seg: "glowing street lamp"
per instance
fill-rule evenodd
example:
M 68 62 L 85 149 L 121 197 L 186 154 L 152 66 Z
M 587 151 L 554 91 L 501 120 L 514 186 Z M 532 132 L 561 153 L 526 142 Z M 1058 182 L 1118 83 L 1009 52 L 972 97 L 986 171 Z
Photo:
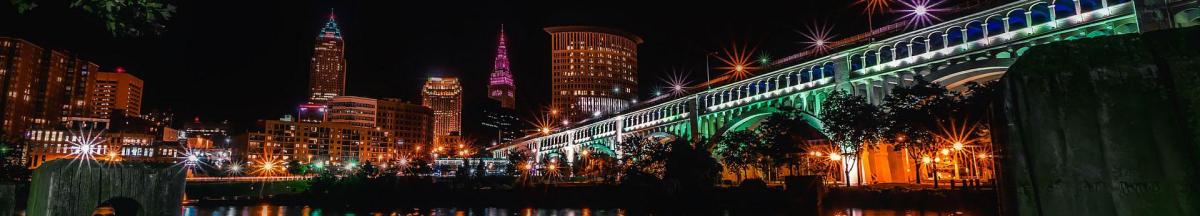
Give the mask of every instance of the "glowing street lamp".
M 832 161 L 839 161 L 843 158 L 842 157 L 841 155 L 831 153 L 830 155 L 829 153 L 829 159 Z
M 954 150 L 959 151 L 963 149 L 964 148 L 964 144 L 961 142 L 956 142 L 954 143 L 953 143 L 952 147 Z

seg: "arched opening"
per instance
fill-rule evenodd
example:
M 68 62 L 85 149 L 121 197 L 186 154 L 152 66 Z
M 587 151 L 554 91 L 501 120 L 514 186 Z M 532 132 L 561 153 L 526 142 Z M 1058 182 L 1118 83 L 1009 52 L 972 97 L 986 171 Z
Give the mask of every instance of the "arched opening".
M 1007 22 L 1009 26 L 1009 31 L 1015 32 L 1021 29 L 1027 28 L 1029 26 L 1029 22 L 1026 18 L 1026 11 L 1023 9 L 1018 9 L 1010 12 L 1007 16 L 1008 20 Z
M 926 45 L 930 48 L 927 49 L 931 52 L 946 48 L 946 35 L 942 32 L 932 32 L 928 37 L 928 42 L 930 42 Z
M 134 216 L 138 215 L 142 208 L 142 205 L 137 201 L 131 198 L 123 197 L 114 197 L 102 202 L 95 210 L 92 215 L 95 216 Z
M 1102 0 L 1079 0 L 1080 2 L 1080 7 L 1081 13 L 1084 13 L 1101 9 L 1103 6 Z
M 836 69 L 834 63 L 831 62 L 827 62 L 823 64 L 822 73 L 823 73 L 823 77 L 832 77 L 835 75 Z
M 894 60 L 893 55 L 893 48 L 888 46 L 884 46 L 886 47 L 882 47 L 879 51 L 879 62 L 882 63 L 886 63 L 891 61 Z
M 1031 26 L 1034 26 L 1050 22 L 1051 20 L 1051 15 L 1052 11 L 1050 11 L 1049 6 L 1044 3 L 1040 3 L 1033 5 L 1030 9 L 1030 22 Z
M 948 29 L 946 33 L 946 47 L 956 46 L 960 44 L 964 43 L 965 36 L 961 27 L 953 27 Z
M 910 56 L 910 47 L 908 42 L 901 41 L 894 45 L 895 54 L 894 58 L 897 59 L 902 59 L 906 58 Z
M 1135 33 L 1139 32 L 1137 24 L 1132 22 L 1130 23 L 1120 24 L 1120 25 L 1115 28 L 1114 27 L 1114 31 L 1118 34 L 1122 34 Z
M 1193 26 L 1200 25 L 1200 8 L 1191 8 L 1182 11 L 1174 15 L 1174 19 L 1178 27 L 1189 27 Z
M 809 82 L 812 80 L 810 75 L 811 71 L 810 69 L 802 69 L 800 73 L 800 79 L 801 83 L 804 83 Z
M 918 55 L 923 54 L 926 52 L 926 45 L 925 41 L 927 39 L 924 37 L 919 37 L 915 38 L 910 42 L 911 46 L 910 52 L 910 56 L 914 56 Z
M 1054 3 L 1054 12 L 1057 19 L 1062 19 L 1076 15 L 1076 12 L 1074 2 L 1070 0 L 1056 0 Z
M 865 53 L 865 67 L 871 67 L 877 65 L 879 62 L 878 53 L 874 50 L 870 50 Z
M 1098 29 L 1087 34 L 1086 37 L 1089 38 L 1100 37 L 1110 35 L 1108 32 L 1102 29 Z
M 850 64 L 850 68 L 852 71 L 856 71 L 862 69 L 863 67 L 863 56 L 859 54 L 854 54 L 849 57 L 848 60 Z
M 1006 33 L 1004 28 L 1005 22 L 1001 16 L 992 16 L 987 19 L 985 24 L 987 32 L 987 37 L 997 36 Z
M 971 42 L 982 39 L 986 36 L 984 30 L 985 26 L 983 22 L 979 21 L 971 21 L 964 26 L 967 30 L 967 42 Z

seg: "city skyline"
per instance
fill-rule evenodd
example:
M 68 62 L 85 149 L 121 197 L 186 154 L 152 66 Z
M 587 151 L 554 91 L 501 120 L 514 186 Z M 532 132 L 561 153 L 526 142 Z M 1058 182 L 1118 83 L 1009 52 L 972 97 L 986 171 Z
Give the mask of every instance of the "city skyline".
M 732 39 L 761 43 L 783 44 L 784 51 L 773 52 L 781 56 L 803 47 L 794 44 L 801 36 L 791 31 L 804 25 L 801 18 L 757 13 L 730 20 L 706 18 L 699 24 L 684 24 L 663 32 L 648 32 L 658 23 L 679 22 L 685 18 L 646 23 L 634 18 L 618 18 L 595 11 L 567 5 L 557 9 L 539 10 L 525 4 L 495 5 L 509 10 L 488 10 L 478 17 L 463 17 L 445 21 L 407 22 L 412 30 L 436 30 L 442 22 L 465 22 L 468 26 L 459 30 L 413 34 L 383 41 L 381 37 L 403 33 L 365 26 L 384 15 L 363 5 L 318 2 L 311 4 L 286 6 L 250 16 L 249 11 L 267 6 L 253 3 L 242 8 L 231 8 L 221 16 L 197 14 L 215 8 L 201 3 L 186 3 L 172 23 L 172 30 L 146 41 L 112 37 L 103 32 L 89 32 L 99 36 L 97 40 L 137 48 L 116 50 L 97 44 L 80 44 L 53 36 L 30 33 L 40 28 L 29 24 L 58 12 L 49 9 L 25 16 L 11 15 L 14 28 L 0 33 L 30 39 L 50 47 L 73 50 L 85 56 L 103 56 L 93 59 L 106 70 L 123 65 L 148 82 L 145 110 L 171 110 L 180 116 L 233 121 L 238 127 L 245 127 L 260 119 L 272 119 L 294 112 L 295 105 L 308 100 L 306 76 L 312 55 L 312 38 L 334 8 L 346 43 L 346 57 L 355 65 L 346 76 L 347 94 L 375 98 L 400 98 L 411 102 L 419 99 L 418 88 L 397 88 L 401 86 L 419 86 L 427 77 L 449 75 L 462 78 L 466 102 L 488 99 L 484 87 L 494 66 L 496 47 L 496 27 L 504 23 L 511 69 L 516 82 L 526 87 L 518 88 L 518 116 L 530 117 L 549 105 L 549 93 L 544 90 L 549 88 L 549 69 L 548 36 L 540 29 L 555 25 L 593 24 L 627 30 L 651 38 L 678 38 L 682 35 L 706 35 L 695 39 L 654 42 L 644 46 L 638 79 L 642 84 L 637 91 L 644 98 L 666 84 L 658 82 L 671 68 L 686 68 L 692 81 L 703 80 L 704 50 L 683 47 L 698 46 L 717 51 Z M 182 57 L 187 56 L 203 59 L 208 42 L 194 36 L 182 37 L 176 35 L 219 28 L 227 32 L 214 36 L 227 36 L 230 48 L 246 48 L 244 54 L 227 52 L 224 60 L 205 64 Z M 769 27 L 771 33 L 751 35 L 743 32 L 771 25 L 741 24 L 753 20 L 766 20 L 784 27 Z M 174 88 L 209 83 L 204 94 Z M 251 90 L 254 99 L 243 98 L 230 87 Z M 488 4 L 451 13 L 468 13 L 484 11 Z M 653 9 L 634 11 L 629 16 L 652 16 Z M 701 12 L 715 12 L 721 9 L 716 5 L 703 5 Z M 180 54 L 148 56 L 139 52 L 163 52 Z M 133 53 L 127 57 L 110 57 L 108 52 Z M 265 28 L 268 34 L 251 34 Z M 236 41 L 254 40 L 256 45 Z M 271 87 L 265 89 L 261 82 L 269 82 Z M 447 50 L 459 50 L 463 53 L 451 54 Z M 421 43 L 430 45 L 403 45 L 410 43 Z M 546 22 L 552 17 L 562 21 Z M 455 47 L 445 50 L 432 47 Z M 228 107 L 247 107 L 241 110 Z M 165 63 L 176 67 L 162 67 Z M 259 104 L 247 108 L 248 103 Z

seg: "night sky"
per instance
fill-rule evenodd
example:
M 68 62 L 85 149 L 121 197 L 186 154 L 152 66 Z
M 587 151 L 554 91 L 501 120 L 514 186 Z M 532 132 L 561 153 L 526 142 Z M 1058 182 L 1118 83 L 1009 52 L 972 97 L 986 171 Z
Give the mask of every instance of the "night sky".
M 688 3 L 684 5 L 648 5 L 644 2 L 589 1 L 576 5 L 554 5 L 524 1 L 500 2 L 423 1 L 420 5 L 404 1 L 227 1 L 207 0 L 175 1 L 178 10 L 164 34 L 138 37 L 115 37 L 104 29 L 99 19 L 81 11 L 43 0 L 41 7 L 21 16 L 6 2 L 0 2 L 0 35 L 24 38 L 45 48 L 69 50 L 101 65 L 105 72 L 119 65 L 145 81 L 144 111 L 171 110 L 181 119 L 229 120 L 239 125 L 250 125 L 257 119 L 274 119 L 286 114 L 294 114 L 295 105 L 306 100 L 310 59 L 316 35 L 332 7 L 336 12 L 346 43 L 348 66 L 348 94 L 357 96 L 398 98 L 419 103 L 419 88 L 430 75 L 456 75 L 464 81 L 466 110 L 475 101 L 485 100 L 486 80 L 492 68 L 497 33 L 501 23 L 506 24 L 512 69 L 517 83 L 518 112 L 529 116 L 549 103 L 549 36 L 541 28 L 558 25 L 594 25 L 622 29 L 639 35 L 647 41 L 639 47 L 639 83 L 641 98 L 648 98 L 655 86 L 663 86 L 662 78 L 672 70 L 690 71 L 691 80 L 703 81 L 705 53 L 719 50 L 733 42 L 752 44 L 773 57 L 782 57 L 804 50 L 803 38 L 797 31 L 814 22 L 834 23 L 836 36 L 846 37 L 867 30 L 861 6 L 853 6 L 849 0 L 707 3 Z M 892 22 L 897 13 L 875 18 L 877 22 Z M 472 119 L 466 119 L 464 125 L 474 125 Z

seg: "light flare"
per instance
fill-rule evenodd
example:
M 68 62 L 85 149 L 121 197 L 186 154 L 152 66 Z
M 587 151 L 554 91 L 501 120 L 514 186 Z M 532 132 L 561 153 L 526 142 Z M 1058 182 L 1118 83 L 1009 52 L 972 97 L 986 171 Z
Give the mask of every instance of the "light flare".
M 896 11 L 904 14 L 897 19 L 906 22 L 907 27 L 914 28 L 931 25 L 936 21 L 941 21 L 943 20 L 934 13 L 936 13 L 948 11 L 948 9 L 940 8 L 940 6 L 945 2 L 932 0 L 913 0 L 909 1 L 898 1 L 907 8 L 898 10 Z

